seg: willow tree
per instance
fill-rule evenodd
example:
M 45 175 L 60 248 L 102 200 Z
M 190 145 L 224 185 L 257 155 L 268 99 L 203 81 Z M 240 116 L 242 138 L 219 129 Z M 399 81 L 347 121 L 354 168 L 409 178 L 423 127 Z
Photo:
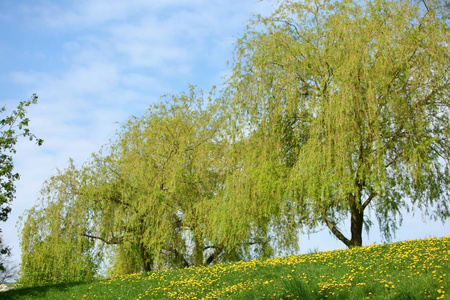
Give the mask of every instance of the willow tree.
M 71 162 L 64 171 L 60 171 L 45 183 L 42 191 L 42 195 L 33 208 L 27 211 L 22 218 L 21 247 L 22 252 L 19 285 L 24 286 L 34 286 L 52 284 L 64 282 L 85 281 L 95 277 L 102 258 L 96 250 L 95 241 L 82 236 L 89 231 L 90 208 L 81 204 L 78 200 L 80 185 L 80 173 L 75 167 L 75 163 Z
M 248 139 L 251 148 L 263 154 L 261 159 L 247 153 L 243 158 L 240 180 L 242 188 L 233 188 L 230 194 L 240 193 L 243 207 L 255 202 L 279 207 L 281 215 L 293 207 L 297 213 L 296 225 L 312 228 L 323 225 L 348 247 L 362 245 L 363 226 L 371 223 L 367 216 L 367 210 L 373 211 L 386 238 L 395 230 L 402 218 L 401 211 L 420 208 L 426 216 L 443 219 L 449 216 L 449 140 L 450 78 L 449 74 L 450 44 L 448 5 L 438 0 L 417 2 L 381 0 L 367 1 L 286 1 L 269 17 L 256 17 L 244 37 L 238 41 L 233 68 L 228 84 L 228 101 L 232 114 L 231 124 L 240 130 L 240 140 Z M 350 237 L 339 226 L 345 219 L 350 220 Z
M 221 120 L 209 100 L 192 88 L 189 92 L 167 98 L 164 103 L 151 106 L 142 117 L 134 117 L 124 124 L 113 140 L 78 169 L 71 165 L 52 178 L 43 190 L 43 199 L 47 199 L 27 213 L 22 234 L 23 266 L 21 272 L 31 278 L 48 276 L 43 269 L 53 264 L 63 267 L 66 256 L 65 248 L 75 248 L 80 260 L 83 253 L 90 253 L 97 260 L 105 259 L 107 254 L 112 254 L 113 267 L 110 274 L 131 273 L 159 268 L 209 264 L 229 258 L 239 252 L 211 238 L 210 220 L 214 210 L 206 209 L 204 204 L 214 198 L 225 177 L 224 142 L 220 128 Z M 96 270 L 74 260 L 74 264 L 87 271 Z M 50 274 L 61 273 L 57 267 Z M 66 238 L 73 238 L 72 242 L 64 242 Z M 43 263 L 45 256 L 50 259 Z
M 137 253 L 143 270 L 150 271 L 155 265 L 164 266 L 168 257 L 172 257 L 172 263 L 183 266 L 211 263 L 224 249 L 205 239 L 204 213 L 200 213 L 202 209 L 202 202 L 212 197 L 222 179 L 221 157 L 223 148 L 218 137 L 219 132 L 217 116 L 202 96 L 191 89 L 189 93 L 172 97 L 165 103 L 154 105 L 142 118 L 132 118 L 123 128 L 116 141 L 110 147 L 110 153 L 94 162 L 89 168 L 92 172 L 92 184 L 86 187 L 93 207 L 99 207 L 98 232 L 90 237 L 107 242 L 118 244 L 119 250 L 128 253 Z
M 91 234 L 84 236 L 110 244 L 116 244 L 114 273 L 149 271 L 156 268 L 202 265 L 242 258 L 255 243 L 244 236 L 240 236 L 239 243 L 228 243 L 226 238 L 219 234 L 214 222 L 220 202 L 219 194 L 229 173 L 236 166 L 230 165 L 226 155 L 229 142 L 222 127 L 223 120 L 211 93 L 208 99 L 191 87 L 189 92 L 167 98 L 165 102 L 152 106 L 145 115 L 139 118 L 131 118 L 124 126 L 114 142 L 109 146 L 108 155 L 97 155 L 86 168 L 88 181 L 83 190 L 83 197 L 89 200 L 88 206 L 97 212 L 92 224 L 96 224 Z

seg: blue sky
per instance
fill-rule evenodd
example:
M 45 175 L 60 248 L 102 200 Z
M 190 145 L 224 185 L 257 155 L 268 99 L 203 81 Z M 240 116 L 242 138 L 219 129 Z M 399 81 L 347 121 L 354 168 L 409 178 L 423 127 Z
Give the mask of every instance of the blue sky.
M 17 184 L 17 196 L 8 222 L 1 225 L 5 243 L 13 247 L 14 261 L 19 260 L 19 245 L 16 224 L 19 216 L 34 203 L 44 182 L 59 168 L 64 168 L 71 157 L 80 165 L 111 138 L 118 126 L 132 115 L 142 115 L 149 104 L 158 102 L 161 95 L 185 91 L 188 84 L 195 84 L 206 92 L 214 85 L 220 85 L 228 71 L 227 62 L 232 60 L 233 43 L 244 31 L 251 14 L 258 13 L 267 14 L 273 10 L 275 1 L 261 2 L 253 0 L 101 0 L 55 1 L 45 0 L 0 0 L 0 105 L 12 109 L 22 100 L 28 99 L 33 92 L 39 95 L 39 103 L 29 109 L 30 129 L 39 137 L 46 141 L 41 148 L 22 140 L 17 148 L 18 153 L 15 157 L 16 171 L 21 174 L 21 180 Z M 420 213 L 414 217 L 408 217 L 394 240 L 441 236 L 449 233 L 447 224 L 428 222 L 424 225 Z M 324 231 L 309 238 L 302 235 L 300 248 L 303 252 L 309 249 L 327 250 L 341 248 L 341 244 Z M 374 229 L 366 240 L 366 244 L 383 241 Z

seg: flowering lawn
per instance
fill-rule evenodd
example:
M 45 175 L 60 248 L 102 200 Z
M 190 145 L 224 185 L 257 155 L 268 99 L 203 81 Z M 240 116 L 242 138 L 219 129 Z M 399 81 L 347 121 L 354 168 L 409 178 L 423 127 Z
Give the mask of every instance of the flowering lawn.
M 0 298 L 9 299 L 400 299 L 450 299 L 450 236 L 442 238 L 432 238 L 382 245 L 371 245 L 366 247 L 302 255 L 215 265 L 211 267 L 193 267 L 188 269 L 160 271 L 147 274 L 133 274 L 116 277 L 106 280 L 80 284 L 72 284 L 16 290 L 0 294 Z

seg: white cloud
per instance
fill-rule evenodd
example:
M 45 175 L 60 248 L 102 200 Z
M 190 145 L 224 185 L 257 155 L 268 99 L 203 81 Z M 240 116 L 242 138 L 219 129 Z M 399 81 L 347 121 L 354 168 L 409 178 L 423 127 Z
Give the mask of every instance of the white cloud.
M 131 89 L 143 90 L 145 91 L 150 90 L 157 91 L 156 93 L 161 95 L 170 88 L 163 82 L 154 77 L 149 76 L 137 73 L 127 73 L 127 76 L 122 76 L 121 81 L 124 86 Z
M 131 66 L 143 68 L 142 67 L 152 68 L 157 72 L 161 74 L 172 74 L 177 71 L 178 66 L 182 67 L 182 71 L 188 71 L 186 60 L 189 56 L 189 52 L 181 47 L 160 45 L 148 45 L 136 42 L 136 43 L 126 43 L 119 45 L 117 49 L 119 53 L 123 53 L 129 58 L 129 62 Z
M 42 5 L 27 6 L 25 10 L 36 15 L 36 19 L 51 27 L 61 29 L 69 29 L 79 30 L 94 26 L 99 26 L 103 24 L 124 21 L 130 21 L 129 18 L 135 15 L 156 15 L 166 9 L 170 10 L 187 7 L 201 8 L 207 1 L 203 0 L 193 1 L 195 0 L 154 0 L 150 1 L 144 0 L 130 0 L 126 1 L 118 0 L 81 0 L 83 1 L 69 2 L 64 5 L 50 4 L 47 2 Z

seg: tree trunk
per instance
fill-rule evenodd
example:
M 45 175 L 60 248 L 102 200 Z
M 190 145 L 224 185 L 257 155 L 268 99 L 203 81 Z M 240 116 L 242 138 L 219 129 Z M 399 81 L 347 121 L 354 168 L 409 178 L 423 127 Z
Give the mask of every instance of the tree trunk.
M 362 246 L 362 233 L 364 217 L 364 212 L 362 208 L 357 205 L 354 205 L 354 207 L 351 207 L 351 239 L 349 242 L 348 247 Z
M 216 248 L 213 254 L 210 255 L 207 259 L 205 263 L 205 265 L 209 265 L 222 253 L 223 249 L 224 248 L 217 247 Z
M 346 238 L 344 235 L 329 218 L 325 212 L 322 213 L 322 219 L 327 226 L 334 235 L 349 248 L 354 247 L 362 246 L 362 233 L 364 218 L 364 209 L 367 205 L 369 201 L 363 205 L 359 204 L 361 203 L 356 200 L 360 200 L 354 195 L 350 193 L 348 200 L 350 204 L 351 222 L 350 226 L 351 232 L 351 239 Z M 369 200 L 370 200 L 374 197 L 370 197 Z
M 153 268 L 153 258 L 152 256 L 142 244 L 140 242 L 139 249 L 140 247 L 140 252 L 143 265 L 143 271 L 146 272 L 151 272 Z

